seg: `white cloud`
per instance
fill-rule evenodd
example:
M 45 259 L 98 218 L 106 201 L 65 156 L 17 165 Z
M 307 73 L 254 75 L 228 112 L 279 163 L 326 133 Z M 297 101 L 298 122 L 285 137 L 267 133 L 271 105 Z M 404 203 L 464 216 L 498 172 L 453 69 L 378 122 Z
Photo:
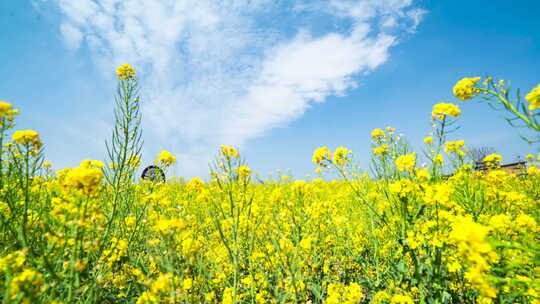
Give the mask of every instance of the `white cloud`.
M 334 95 L 345 95 L 348 90 L 357 86 L 355 75 L 368 73 L 386 61 L 390 47 L 396 44 L 402 31 L 414 31 L 425 11 L 412 7 L 412 0 L 348 0 L 312 1 L 308 6 L 298 0 L 286 6 L 271 0 L 189 0 L 184 1 L 168 0 L 56 0 L 57 5 L 63 15 L 60 30 L 69 48 L 75 48 L 82 45 L 90 49 L 103 72 L 111 75 L 115 65 L 128 62 L 136 67 L 143 80 L 143 113 L 148 153 L 163 149 L 170 149 L 191 164 L 188 173 L 204 174 L 207 164 L 219 144 L 242 145 L 247 140 L 265 133 L 273 128 L 283 126 L 301 116 L 313 103 L 324 102 L 327 97 Z M 310 27 L 305 24 L 300 28 L 292 22 L 283 26 L 275 20 L 293 20 L 286 15 L 300 10 L 307 10 L 338 21 L 351 20 L 350 28 L 343 32 L 330 32 L 315 35 Z
M 64 23 L 60 25 L 60 30 L 65 40 L 67 47 L 71 49 L 75 49 L 79 48 L 83 38 L 83 35 L 81 31 L 70 23 Z

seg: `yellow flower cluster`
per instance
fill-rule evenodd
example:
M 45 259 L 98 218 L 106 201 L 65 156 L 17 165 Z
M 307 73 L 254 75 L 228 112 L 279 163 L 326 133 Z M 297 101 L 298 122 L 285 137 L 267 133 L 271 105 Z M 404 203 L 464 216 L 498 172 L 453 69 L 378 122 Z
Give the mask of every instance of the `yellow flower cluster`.
M 155 163 L 160 164 L 166 167 L 169 166 L 173 165 L 176 161 L 176 157 L 171 154 L 170 152 L 166 151 L 162 151 L 157 155 L 157 160 L 156 158 Z
M 403 155 L 397 158 L 395 161 L 396 166 L 398 170 L 403 171 L 413 171 L 416 161 L 416 153 L 414 152 L 412 153 Z
M 390 151 L 389 146 L 390 145 L 384 144 L 381 145 L 377 147 L 374 147 L 372 150 L 373 154 L 378 156 L 381 155 L 388 153 Z
M 408 179 L 402 179 L 400 180 L 392 183 L 388 186 L 388 190 L 392 193 L 393 193 L 400 197 L 407 197 L 418 191 L 419 187 L 418 185 Z
M 223 146 L 223 145 L 219 148 L 221 149 L 221 153 L 224 157 L 229 158 L 240 158 L 240 154 L 235 148 L 228 146 Z
M 449 103 L 439 103 L 435 105 L 434 104 L 432 111 L 432 118 L 435 119 L 443 120 L 446 116 L 458 117 L 461 115 L 461 111 L 459 107 L 456 105 Z
M 201 191 L 205 184 L 204 181 L 197 177 L 193 177 L 195 178 L 190 179 L 186 186 L 188 190 L 193 191 Z
M 398 294 L 396 294 L 392 296 L 390 303 L 393 304 L 413 304 L 414 302 L 412 298 L 408 295 Z
M 72 169 L 67 170 L 64 178 L 63 183 L 64 189 L 69 190 L 73 189 L 77 191 L 82 194 L 89 195 L 96 195 L 101 185 L 101 181 L 103 177 L 103 172 L 101 167 L 103 167 L 103 163 L 99 161 L 87 160 L 81 163 L 79 167 Z
M 13 122 L 14 118 L 14 116 L 19 114 L 19 110 L 15 109 L 13 109 L 11 104 L 7 102 L 3 101 L 0 101 L 0 127 L 4 127 L 5 125 L 8 129 L 9 128 L 13 127 L 13 124 L 7 124 L 6 126 L 6 121 L 9 122 Z
M 241 178 L 245 178 L 250 176 L 251 174 L 251 169 L 247 166 L 241 166 L 237 168 L 237 172 L 239 177 Z
M 474 87 L 479 80 L 480 82 L 481 77 L 475 77 L 473 78 L 464 78 L 457 82 L 453 89 L 453 92 L 456 97 L 464 101 L 471 98 L 475 96 L 479 93 L 478 89 Z
M 371 137 L 374 139 L 384 138 L 386 136 L 385 131 L 379 128 L 375 128 L 371 133 Z
M 540 84 L 537 86 L 528 93 L 525 97 L 525 98 L 529 103 L 529 110 L 532 110 L 540 108 Z
M 465 144 L 464 140 L 459 140 L 455 141 L 447 141 L 445 144 L 445 146 L 444 151 L 449 154 L 453 154 L 454 153 L 460 156 L 462 156 L 466 153 L 463 150 Z
M 133 79 L 136 73 L 134 69 L 131 65 L 126 63 L 118 67 L 116 70 L 118 78 L 118 79 L 122 80 L 126 80 Z
M 326 304 L 355 304 L 360 303 L 363 297 L 362 286 L 357 283 L 352 283 L 348 285 L 339 284 L 335 283 L 330 283 L 328 286 L 328 296 L 323 303 Z
M 172 218 L 174 219 L 159 219 L 153 228 L 154 231 L 162 233 L 167 234 L 174 232 L 178 232 L 182 230 L 187 226 L 186 222 L 182 219 L 176 218 Z
M 318 148 L 314 151 L 312 159 L 313 163 L 314 163 L 321 166 L 326 166 L 326 164 L 324 164 L 324 161 L 329 161 L 331 158 L 331 154 L 330 150 L 326 147 L 322 147 Z
M 344 166 L 349 154 L 351 154 L 351 151 L 344 147 L 337 147 L 333 155 L 333 161 L 336 165 L 340 166 Z
M 485 163 L 492 164 L 498 164 L 502 163 L 502 156 L 498 154 L 491 154 L 486 156 L 481 160 Z
M 32 300 L 42 292 L 44 291 L 44 276 L 40 273 L 32 269 L 27 268 L 21 272 L 11 279 L 9 286 L 9 299 L 14 303 L 32 303 Z
M 42 145 L 40 137 L 38 133 L 32 130 L 26 130 L 24 131 L 17 131 L 12 135 L 12 139 L 17 143 L 23 145 L 35 148 L 35 149 L 39 149 Z
M 464 277 L 481 293 L 481 303 L 491 303 L 491 299 L 495 299 L 498 293 L 497 289 L 490 284 L 486 272 L 491 268 L 490 263 L 498 261 L 498 255 L 493 251 L 491 245 L 486 241 L 486 237 L 489 231 L 489 227 L 484 226 L 475 222 L 469 217 L 458 217 L 452 226 L 452 230 L 449 237 L 457 246 L 459 256 L 467 261 L 468 267 Z

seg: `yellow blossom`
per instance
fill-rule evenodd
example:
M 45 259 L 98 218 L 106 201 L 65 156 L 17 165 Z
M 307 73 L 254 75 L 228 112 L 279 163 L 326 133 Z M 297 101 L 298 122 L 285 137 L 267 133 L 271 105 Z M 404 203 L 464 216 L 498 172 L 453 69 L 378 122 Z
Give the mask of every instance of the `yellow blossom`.
M 12 106 L 11 104 L 4 101 L 0 101 L 0 117 L 4 117 L 7 116 L 12 108 Z
M 14 125 L 13 123 L 7 123 L 6 125 L 6 121 L 8 122 L 12 122 L 14 119 L 14 115 L 18 115 L 20 111 L 16 109 L 12 109 L 12 105 L 8 102 L 0 101 L 0 127 L 4 127 L 8 129 L 13 127 Z
M 423 169 L 419 169 L 415 170 L 415 174 L 418 179 L 425 180 L 430 178 L 430 174 L 427 168 Z
M 491 154 L 486 156 L 481 160 L 485 163 L 496 165 L 501 163 L 502 161 L 502 156 L 498 154 Z
M 221 150 L 221 154 L 227 158 L 239 158 L 240 156 L 239 152 L 234 148 L 229 146 L 223 146 L 223 144 L 220 148 Z
M 89 168 L 102 168 L 104 167 L 104 163 L 98 160 L 85 160 L 81 162 L 80 167 Z
M 387 153 L 390 151 L 389 148 L 390 147 L 386 144 L 383 144 L 379 146 L 372 149 L 373 154 L 377 156 L 386 154 Z
M 330 160 L 331 156 L 330 150 L 326 147 L 320 147 L 322 148 L 318 148 L 314 151 L 312 159 L 313 163 L 323 166 L 324 166 L 323 161 L 328 160 Z
M 462 156 L 466 153 L 461 149 L 463 148 L 465 144 L 464 140 L 458 140 L 456 141 L 449 141 L 445 143 L 445 146 L 444 151 L 449 154 L 455 153 L 459 155 L 460 156 Z
M 461 111 L 459 107 L 456 105 L 448 103 L 440 103 L 435 105 L 434 104 L 432 111 L 432 119 L 436 120 L 434 119 L 443 120 L 446 116 L 458 117 L 461 115 Z
M 529 110 L 532 110 L 540 108 L 540 84 L 539 84 L 526 95 L 525 98 L 529 103 Z
M 371 137 L 375 139 L 378 138 L 382 138 L 386 137 L 386 135 L 385 133 L 382 129 L 378 128 L 376 129 L 374 129 L 371 133 Z
M 120 66 L 116 69 L 118 75 L 118 79 L 123 80 L 133 79 L 136 73 L 132 66 L 126 63 Z
M 351 152 L 351 151 L 344 147 L 337 147 L 333 155 L 333 161 L 336 165 L 341 166 L 343 166 L 348 158 L 348 156 Z
M 192 177 L 194 178 L 190 179 L 186 186 L 188 189 L 194 191 L 198 191 L 202 189 L 205 183 L 201 179 L 197 177 Z
M 407 295 L 397 294 L 396 294 L 392 296 L 391 300 L 391 304 L 412 304 L 414 303 L 411 297 Z
M 129 216 L 125 218 L 124 221 L 126 225 L 126 226 L 131 227 L 135 226 L 136 222 L 136 218 L 133 216 Z
M 191 289 L 193 286 L 193 279 L 189 278 L 187 278 L 183 280 L 182 285 L 182 289 L 186 290 L 186 291 Z
M 93 194 L 99 187 L 101 181 L 103 177 L 103 171 L 98 168 L 90 166 L 85 166 L 84 167 L 82 163 L 81 166 L 67 171 L 64 181 L 64 187 L 67 189 L 74 189 L 79 191 L 83 194 Z
M 423 141 L 425 144 L 431 144 L 433 141 L 433 137 L 429 136 L 430 137 L 425 137 Z
M 9 289 L 10 300 L 14 301 L 15 300 L 22 297 L 23 303 L 31 303 L 31 299 L 37 296 L 40 292 L 44 290 L 42 285 L 44 284 L 44 276 L 40 273 L 32 269 L 24 269 L 21 273 L 17 274 L 11 281 L 9 285 Z
M 170 152 L 166 151 L 161 151 L 157 156 L 157 158 L 155 162 L 161 164 L 165 166 L 169 166 L 175 163 L 176 161 L 176 157 L 171 154 Z
M 327 288 L 328 290 L 328 296 L 323 303 L 326 304 L 355 304 L 360 302 L 363 298 L 362 287 L 357 283 L 351 283 L 349 286 L 337 283 L 330 283 Z
M 35 149 L 39 149 L 42 145 L 39 134 L 36 132 L 32 130 L 27 130 L 23 131 L 17 131 L 12 135 L 12 139 L 17 143 L 22 145 L 26 145 L 34 147 Z
M 239 178 L 243 178 L 247 177 L 251 175 L 251 169 L 247 166 L 243 165 L 245 166 L 241 166 L 236 169 L 238 174 Z
M 456 97 L 464 101 L 473 97 L 477 94 L 478 94 L 479 90 L 473 87 L 477 84 L 476 83 L 482 78 L 478 77 L 473 77 L 475 78 L 464 78 L 456 83 L 456 84 L 453 89 L 453 92 Z
M 416 153 L 414 152 L 409 154 L 403 155 L 397 158 L 395 161 L 396 166 L 398 170 L 403 171 L 412 171 L 414 168 L 416 160 Z

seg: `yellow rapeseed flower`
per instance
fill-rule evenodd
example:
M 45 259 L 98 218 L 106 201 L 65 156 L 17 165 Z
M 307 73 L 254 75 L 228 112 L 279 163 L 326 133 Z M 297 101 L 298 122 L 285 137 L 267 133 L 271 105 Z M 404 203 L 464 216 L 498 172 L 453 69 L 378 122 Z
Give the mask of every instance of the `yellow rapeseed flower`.
M 86 166 L 82 163 L 79 167 L 67 171 L 64 181 L 64 187 L 66 190 L 70 189 L 74 189 L 84 194 L 91 194 L 95 193 L 98 188 L 103 177 L 103 171 L 99 168 L 92 166 Z
M 126 225 L 126 226 L 131 227 L 135 226 L 136 222 L 136 217 L 134 216 L 129 216 L 125 217 L 124 221 Z
M 189 181 L 186 185 L 187 189 L 191 190 L 192 191 L 197 191 L 201 190 L 204 186 L 204 181 L 197 177 L 193 177 L 193 178 L 189 180 Z
M 323 164 L 323 161 L 328 160 L 330 160 L 331 156 L 331 154 L 330 150 L 326 147 L 322 147 L 318 148 L 314 151 L 312 159 L 313 163 L 323 166 L 325 166 L 325 164 Z
M 530 91 L 525 97 L 525 98 L 529 103 L 529 110 L 532 110 L 540 108 L 540 84 L 538 84 L 535 88 Z
M 433 137 L 429 136 L 430 137 L 425 137 L 423 141 L 425 144 L 431 144 L 433 141 Z
M 42 145 L 40 138 L 40 135 L 36 132 L 32 130 L 26 130 L 22 131 L 17 131 L 12 135 L 12 139 L 17 143 L 23 145 L 33 146 L 34 148 L 39 149 Z
M 240 156 L 239 152 L 234 148 L 229 146 L 223 146 L 223 144 L 220 148 L 221 150 L 221 154 L 227 158 L 239 158 Z
M 455 153 L 459 155 L 459 156 L 463 156 L 464 155 L 464 151 L 461 149 L 463 148 L 465 144 L 464 140 L 459 140 L 455 141 L 449 141 L 445 143 L 445 146 L 444 151 L 449 154 Z
M 243 178 L 247 177 L 251 175 L 251 169 L 247 166 L 243 165 L 245 166 L 241 166 L 236 169 L 239 177 L 242 178 Z
M 166 151 L 161 151 L 157 156 L 157 160 L 156 158 L 155 162 L 165 166 L 169 166 L 175 163 L 176 161 L 176 157 L 171 154 L 170 152 Z
M 411 297 L 405 294 L 405 295 L 400 294 L 396 294 L 392 296 L 391 300 L 391 304 L 413 304 L 414 302 Z
M 415 170 L 415 174 L 418 179 L 429 179 L 431 176 L 427 168 L 423 169 L 419 169 Z
M 476 83 L 482 78 L 478 77 L 473 77 L 475 78 L 464 78 L 457 82 L 453 89 L 453 92 L 456 97 L 464 101 L 473 97 L 477 94 L 478 94 L 479 90 L 473 87 L 477 84 Z
M 376 147 L 372 149 L 373 154 L 377 156 L 380 155 L 382 155 L 389 152 L 389 146 L 387 144 L 383 144 L 380 146 Z
M 409 154 L 403 155 L 397 158 L 395 161 L 396 166 L 398 170 L 403 171 L 413 171 L 416 160 L 416 153 L 414 152 Z
M 7 122 L 12 122 L 14 119 L 14 115 L 18 115 L 20 111 L 16 109 L 12 109 L 12 105 L 9 103 L 4 101 L 0 101 L 0 127 L 4 127 L 8 129 L 13 127 L 15 125 L 11 123 L 7 123 L 7 125 L 3 125 Z
M 85 160 L 81 162 L 80 167 L 89 168 L 97 168 L 99 169 L 104 167 L 105 166 L 104 163 L 98 160 Z
M 481 160 L 485 163 L 494 164 L 500 164 L 502 161 L 502 156 L 498 154 L 491 154 L 486 156 Z
M 31 299 L 37 295 L 44 290 L 44 286 L 41 286 L 45 283 L 44 277 L 42 274 L 32 269 L 27 268 L 20 273 L 15 276 L 11 281 L 8 288 L 11 302 L 26 303 L 31 303 Z M 22 297 L 22 301 L 14 301 L 17 299 L 21 299 Z
M 378 138 L 384 138 L 386 135 L 384 131 L 382 129 L 378 128 L 376 129 L 374 129 L 371 133 L 371 137 L 375 139 Z
M 126 63 L 120 66 L 116 69 L 118 77 L 118 79 L 123 80 L 133 79 L 136 73 L 132 66 L 131 65 Z
M 393 134 L 395 133 L 396 129 L 392 127 L 389 126 L 385 128 L 388 133 L 392 135 Z
M 434 120 L 437 119 L 441 120 L 445 118 L 447 116 L 458 117 L 461 115 L 461 111 L 459 107 L 456 105 L 449 103 L 440 103 L 435 105 L 434 104 L 432 111 L 432 117 Z
M 341 166 L 343 166 L 348 158 L 348 156 L 351 152 L 351 151 L 344 147 L 337 147 L 335 151 L 333 157 L 333 162 L 338 165 Z
M 328 284 L 328 296 L 323 303 L 326 304 L 354 304 L 358 303 L 362 300 L 363 296 L 362 290 L 362 286 L 357 283 L 352 283 L 348 286 L 338 283 L 332 283 Z
M 0 101 L 0 117 L 2 117 L 7 116 L 12 108 L 12 105 L 9 103 L 4 101 Z

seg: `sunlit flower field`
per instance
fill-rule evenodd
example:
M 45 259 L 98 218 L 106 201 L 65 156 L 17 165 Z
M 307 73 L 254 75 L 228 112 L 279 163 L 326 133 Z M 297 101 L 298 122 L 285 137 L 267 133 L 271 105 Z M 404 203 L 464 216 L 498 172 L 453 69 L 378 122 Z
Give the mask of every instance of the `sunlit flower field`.
M 540 129 L 537 119 L 540 106 L 540 85 L 523 97 L 512 95 L 504 81 L 466 77 L 454 84 L 455 103 L 440 103 L 425 111 L 433 126 L 416 153 L 392 127 L 371 130 L 371 167 L 360 170 L 354 160 L 354 152 L 344 147 L 328 148 L 323 144 L 313 152 L 313 158 L 299 161 L 313 162 L 317 177 L 309 180 L 294 180 L 287 175 L 275 180 L 256 181 L 246 159 L 236 147 L 216 146 L 216 155 L 208 179 L 139 180 L 142 147 L 139 90 L 135 69 L 126 63 L 118 68 L 118 90 L 114 107 L 115 127 L 107 144 L 108 160 L 83 160 L 78 167 L 55 171 L 48 159 L 38 132 L 16 128 L 16 103 L 0 102 L 0 244 L 0 299 L 5 303 L 382 303 L 402 304 L 425 303 L 540 303 L 540 156 L 528 155 L 525 169 L 513 173 L 500 167 L 505 162 L 499 154 L 487 155 L 483 160 L 486 170 L 475 171 L 464 140 L 448 141 L 447 135 L 453 132 L 466 105 L 461 101 L 489 103 L 538 136 Z M 167 174 L 177 157 L 163 150 L 154 162 Z M 459 131 L 451 135 L 459 139 Z

